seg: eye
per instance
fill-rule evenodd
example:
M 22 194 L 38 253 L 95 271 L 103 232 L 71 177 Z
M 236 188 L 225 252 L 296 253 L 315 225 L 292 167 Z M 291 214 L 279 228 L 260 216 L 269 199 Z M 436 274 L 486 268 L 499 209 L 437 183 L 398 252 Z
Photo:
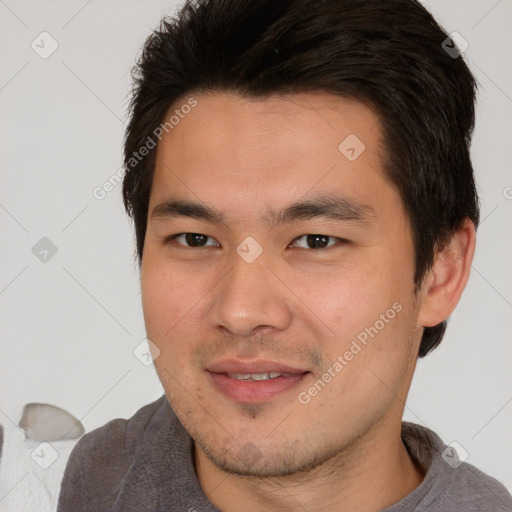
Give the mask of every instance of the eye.
M 203 234 L 197 233 L 179 233 L 181 234 L 172 235 L 166 239 L 166 243 L 172 241 L 176 241 L 180 245 L 187 247 L 193 248 L 211 246 L 219 246 L 218 242 L 214 239 Z
M 307 234 L 309 235 L 304 235 L 295 239 L 290 245 L 293 246 L 306 249 L 323 249 L 334 245 L 338 242 L 346 242 L 345 240 L 335 237 L 319 234 Z

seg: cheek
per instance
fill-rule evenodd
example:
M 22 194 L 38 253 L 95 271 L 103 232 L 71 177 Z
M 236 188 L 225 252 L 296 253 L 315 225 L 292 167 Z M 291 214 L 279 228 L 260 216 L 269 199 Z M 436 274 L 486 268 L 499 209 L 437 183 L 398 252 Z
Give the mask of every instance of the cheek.
M 147 336 L 156 346 L 158 350 L 158 355 L 154 360 L 154 365 L 161 382 L 168 393 L 175 388 L 172 383 L 176 378 L 184 385 L 189 386 L 184 375 L 188 359 L 187 355 L 191 348 L 189 342 L 192 326 L 189 321 L 190 311 L 189 302 L 193 300 L 188 287 L 186 277 L 181 274 L 171 272 L 167 266 L 160 267 L 148 258 L 146 266 L 141 274 L 141 287 L 144 318 Z
M 141 274 L 141 289 L 144 318 L 149 338 L 161 343 L 174 335 L 188 315 L 193 314 L 194 307 L 200 300 L 202 290 L 198 288 L 197 283 L 180 269 L 175 269 L 167 262 L 155 257 L 148 255 L 143 262 Z
M 309 316 L 313 313 L 326 325 L 333 336 L 342 334 L 344 337 L 354 335 L 362 328 L 366 327 L 369 322 L 374 322 L 378 319 L 378 315 L 391 306 L 393 294 L 392 285 L 386 278 L 381 265 L 373 265 L 362 261 L 349 266 L 328 268 L 325 272 L 313 274 L 305 272 L 290 282 L 300 282 L 300 289 L 297 293 L 306 307 L 304 311 L 310 310 Z
M 317 317 L 324 326 L 326 336 L 316 343 L 321 346 L 325 362 L 328 366 L 333 364 L 339 356 L 343 356 L 344 377 L 353 380 L 353 384 L 359 381 L 363 386 L 366 379 L 375 380 L 373 375 L 367 375 L 368 366 L 380 368 L 384 365 L 402 365 L 396 355 L 408 352 L 404 332 L 407 328 L 403 321 L 407 316 L 405 309 L 410 299 L 408 281 L 394 272 L 392 262 L 381 259 L 377 262 L 362 262 L 343 269 L 338 268 L 323 276 L 307 274 L 307 278 L 301 279 L 301 288 L 307 305 L 302 314 Z

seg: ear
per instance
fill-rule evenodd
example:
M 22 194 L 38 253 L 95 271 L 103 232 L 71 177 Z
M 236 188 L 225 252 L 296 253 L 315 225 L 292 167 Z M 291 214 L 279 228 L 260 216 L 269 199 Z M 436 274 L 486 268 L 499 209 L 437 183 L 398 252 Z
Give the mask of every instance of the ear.
M 423 327 L 429 327 L 437 325 L 448 318 L 458 303 L 468 280 L 475 249 L 476 239 L 476 230 L 472 221 L 466 218 L 461 229 L 456 232 L 448 244 L 436 254 L 433 267 L 426 276 L 421 289 L 422 301 L 418 318 L 418 326 Z

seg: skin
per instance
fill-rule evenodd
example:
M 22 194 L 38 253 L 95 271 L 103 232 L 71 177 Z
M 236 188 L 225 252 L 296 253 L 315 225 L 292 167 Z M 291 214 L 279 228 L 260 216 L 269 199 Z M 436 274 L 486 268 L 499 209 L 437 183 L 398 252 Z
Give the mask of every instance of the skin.
M 321 92 L 314 92 L 250 100 L 228 92 L 196 95 L 198 104 L 158 144 L 141 272 L 142 300 L 148 337 L 155 345 L 155 366 L 167 396 L 180 421 L 195 440 L 195 461 L 198 480 L 208 498 L 221 510 L 284 511 L 376 510 L 397 502 L 420 484 L 425 474 L 410 457 L 400 437 L 401 420 L 424 327 L 436 325 L 453 312 L 467 281 L 475 244 L 475 227 L 467 220 L 451 243 L 439 253 L 418 294 L 413 294 L 414 254 L 410 225 L 395 188 L 385 179 L 381 164 L 383 152 L 379 120 L 371 109 L 357 101 Z M 239 403 L 214 388 L 207 368 L 214 362 L 228 358 L 277 361 L 309 372 L 297 386 L 259 404 Z M 309 200 L 321 195 L 337 194 L 372 208 L 366 222 L 316 217 L 269 226 L 264 217 L 299 200 Z M 151 216 L 156 206 L 170 199 L 191 200 L 223 213 L 223 223 L 186 217 Z M 402 308 L 333 378 L 332 366 L 364 329 L 374 325 L 395 303 Z M 350 134 L 355 134 L 367 148 L 352 162 L 337 147 Z M 250 235 L 264 251 L 250 264 L 235 249 Z M 306 405 L 297 399 L 331 368 L 331 379 Z M 331 237 L 326 248 L 311 248 L 304 235 L 319 234 Z M 186 237 L 168 238 L 181 233 L 205 234 L 199 247 L 188 247 Z

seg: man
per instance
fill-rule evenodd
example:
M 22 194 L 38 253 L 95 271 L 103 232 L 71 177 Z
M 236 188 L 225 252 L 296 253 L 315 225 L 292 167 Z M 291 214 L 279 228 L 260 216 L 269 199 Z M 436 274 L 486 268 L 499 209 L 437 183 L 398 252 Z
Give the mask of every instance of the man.
M 469 150 L 474 120 L 474 79 L 461 57 L 445 50 L 447 35 L 421 5 L 413 0 L 200 0 L 187 3 L 174 20 L 166 19 L 147 41 L 136 73 L 130 122 L 126 132 L 124 201 L 135 222 L 145 324 L 154 363 L 166 395 L 138 411 L 131 420 L 114 420 L 82 438 L 70 458 L 61 489 L 59 511 L 338 511 L 481 511 L 512 510 L 512 499 L 500 483 L 459 459 L 431 430 L 401 420 L 416 361 L 438 345 L 467 282 L 474 250 L 479 211 Z

